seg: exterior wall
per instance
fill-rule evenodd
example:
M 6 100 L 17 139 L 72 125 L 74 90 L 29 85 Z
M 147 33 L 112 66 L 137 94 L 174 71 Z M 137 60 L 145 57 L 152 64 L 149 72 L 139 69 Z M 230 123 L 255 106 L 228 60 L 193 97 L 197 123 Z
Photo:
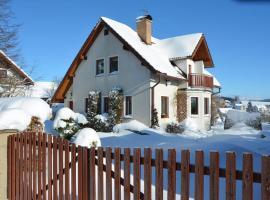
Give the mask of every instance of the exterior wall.
M 77 112 L 84 113 L 85 103 L 85 99 L 88 95 L 89 91 L 94 90 L 100 91 L 102 96 L 108 96 L 110 90 L 115 86 L 121 87 L 125 96 L 132 96 L 133 111 L 132 118 L 137 120 L 147 125 L 150 125 L 150 118 L 151 114 L 150 107 L 150 71 L 144 66 L 142 66 L 140 61 L 130 52 L 123 49 L 123 44 L 111 33 L 105 36 L 104 35 L 102 30 L 91 47 L 87 54 L 87 60 L 82 61 L 77 70 L 74 79 L 73 77 L 72 98 L 74 106 L 74 111 Z M 109 74 L 109 57 L 118 55 L 118 72 Z M 96 75 L 96 59 L 104 58 L 105 73 L 101 75 Z M 65 105 L 68 105 L 68 101 L 70 98 L 69 93 L 65 100 Z
M 157 109 L 158 113 L 159 121 L 161 125 L 163 125 L 171 121 L 177 121 L 177 111 L 176 96 L 178 88 L 178 84 L 169 81 L 167 85 L 167 87 L 165 81 L 161 81 L 161 83 L 156 86 L 155 89 L 155 98 L 154 96 L 155 108 Z M 162 96 L 166 96 L 169 97 L 169 117 L 167 118 L 161 118 L 161 98 Z M 155 83 L 156 82 L 151 82 L 152 87 Z
M 187 116 L 195 121 L 199 129 L 204 130 L 208 130 L 210 129 L 211 119 L 211 91 L 203 90 L 193 90 L 189 89 L 191 90 L 187 90 Z M 198 97 L 199 106 L 198 107 L 198 115 L 192 115 L 191 112 L 191 97 Z M 209 114 L 205 115 L 204 112 L 204 98 L 209 98 Z

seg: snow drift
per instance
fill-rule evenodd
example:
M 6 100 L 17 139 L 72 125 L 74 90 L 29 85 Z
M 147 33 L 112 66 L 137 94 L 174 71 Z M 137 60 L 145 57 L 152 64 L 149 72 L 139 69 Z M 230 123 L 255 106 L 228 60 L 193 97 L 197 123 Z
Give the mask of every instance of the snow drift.
M 148 127 L 140 122 L 135 120 L 131 120 L 130 122 L 118 124 L 113 127 L 113 132 L 119 133 L 120 131 L 127 130 L 137 131 L 141 131 L 147 128 L 148 128 Z
M 46 120 L 50 119 L 52 115 L 52 113 L 51 109 L 47 103 L 41 99 L 37 98 L 23 97 L 13 97 L 11 98 L 0 98 L 0 130 L 9 129 L 15 129 L 21 131 L 22 131 L 26 130 L 31 121 L 32 116 L 33 117 L 37 117 L 40 121 L 42 124 Z

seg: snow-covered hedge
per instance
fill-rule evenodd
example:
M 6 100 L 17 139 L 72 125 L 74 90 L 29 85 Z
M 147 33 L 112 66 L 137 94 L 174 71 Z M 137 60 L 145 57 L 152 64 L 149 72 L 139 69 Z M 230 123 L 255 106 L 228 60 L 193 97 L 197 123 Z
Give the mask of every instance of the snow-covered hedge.
M 101 146 L 101 142 L 99 136 L 94 129 L 88 128 L 83 128 L 76 133 L 73 138 L 73 142 L 77 145 L 83 146 L 86 147 L 97 147 Z
M 45 121 L 51 118 L 52 114 L 51 108 L 50 107 L 46 102 L 41 99 L 37 98 L 23 97 L 13 97 L 11 98 L 0 98 L 0 130 L 9 129 L 15 129 L 21 131 L 23 131 L 27 129 L 30 124 L 33 117 L 36 117 L 43 126 L 44 121 Z
M 224 125 L 224 129 L 228 129 L 238 123 L 244 123 L 248 126 L 250 126 L 256 129 L 262 130 L 261 129 L 261 117 L 260 113 L 256 112 L 248 112 L 237 110 L 229 110 L 226 115 L 226 117 Z
M 171 122 L 167 124 L 166 128 L 166 132 L 171 133 L 177 134 L 179 133 L 183 133 L 185 129 L 184 125 L 174 122 Z
M 84 125 L 88 123 L 88 122 L 85 116 L 79 113 L 77 113 L 73 112 L 70 108 L 64 107 L 65 108 L 61 108 L 56 114 L 53 125 L 54 129 L 59 133 L 61 137 L 63 137 L 67 139 L 69 139 L 76 133 L 81 129 L 82 129 Z

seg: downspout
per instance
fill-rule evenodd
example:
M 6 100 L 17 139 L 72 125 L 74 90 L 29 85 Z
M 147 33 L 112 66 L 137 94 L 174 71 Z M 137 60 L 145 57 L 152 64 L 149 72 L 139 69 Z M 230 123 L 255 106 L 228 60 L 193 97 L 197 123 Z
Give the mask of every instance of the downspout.
M 153 119 L 153 112 L 155 108 L 155 103 L 154 99 L 155 93 L 155 88 L 161 81 L 161 75 L 159 72 L 159 78 L 157 83 L 151 87 L 151 127 L 153 124 L 152 125 Z

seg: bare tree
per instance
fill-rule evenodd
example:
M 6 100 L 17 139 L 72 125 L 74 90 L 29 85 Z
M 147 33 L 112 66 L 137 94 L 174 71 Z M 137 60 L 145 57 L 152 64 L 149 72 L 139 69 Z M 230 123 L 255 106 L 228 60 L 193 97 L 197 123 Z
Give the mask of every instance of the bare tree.
M 62 79 L 63 78 L 58 77 L 54 77 L 54 78 L 50 87 L 51 88 L 49 88 L 45 91 L 47 96 L 48 96 L 48 100 L 50 101 L 54 94 L 54 93 L 59 85 Z
M 18 33 L 19 25 L 13 22 L 14 16 L 10 8 L 10 0 L 0 0 L 0 50 L 4 51 L 10 58 L 17 62 L 18 62 L 19 58 L 19 52 L 18 43 L 19 45 L 18 38 Z

